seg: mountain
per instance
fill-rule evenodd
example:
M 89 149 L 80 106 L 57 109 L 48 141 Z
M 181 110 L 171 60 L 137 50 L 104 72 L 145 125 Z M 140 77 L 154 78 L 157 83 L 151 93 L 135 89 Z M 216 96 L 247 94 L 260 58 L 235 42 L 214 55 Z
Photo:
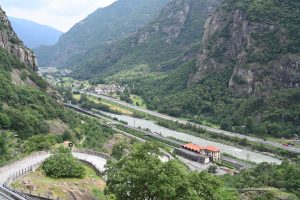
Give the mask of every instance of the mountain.
M 60 31 L 48 26 L 43 25 L 24 19 L 9 17 L 9 19 L 14 30 L 27 47 L 31 48 L 35 48 L 41 45 L 52 45 L 58 42 L 59 37 L 64 33 Z
M 74 26 L 71 30 L 64 34 L 62 36 L 57 44 L 53 46 L 44 46 L 37 48 L 34 50 L 41 66 L 63 66 L 61 67 L 71 66 L 79 60 L 81 59 L 81 56 L 90 50 L 95 48 L 99 51 L 109 44 L 115 41 L 128 36 L 136 31 L 154 18 L 160 10 L 169 0 L 120 0 L 105 8 L 100 8 L 90 15 L 85 19 Z
M 131 92 L 140 95 L 146 100 L 148 108 L 157 110 L 175 116 L 187 117 L 198 123 L 202 123 L 207 120 L 213 123 L 220 124 L 223 129 L 237 131 L 243 133 L 252 133 L 264 137 L 271 135 L 278 137 L 291 137 L 300 130 L 300 91 L 299 87 L 300 79 L 299 61 L 300 43 L 299 36 L 300 4 L 297 0 L 288 1 L 272 0 L 264 1 L 256 0 L 252 1 L 232 0 L 217 1 L 193 0 L 173 0 L 163 8 L 159 16 L 135 34 L 110 45 L 103 51 L 90 51 L 75 68 L 74 76 L 80 78 L 91 78 L 96 81 L 117 82 L 135 86 Z
M 67 138 L 75 142 L 79 138 L 84 135 L 87 139 L 83 146 L 93 148 L 98 147 L 102 147 L 103 143 L 107 141 L 112 134 L 109 129 L 101 127 L 98 123 L 67 110 L 61 104 L 59 94 L 55 91 L 48 87 L 47 82 L 37 75 L 37 64 L 35 56 L 31 50 L 27 48 L 17 36 L 12 27 L 4 11 L 0 7 L 0 155 L 0 167 L 13 160 L 17 160 L 34 152 L 44 150 L 49 150 L 55 145 L 62 142 Z M 88 141 L 98 141 L 97 144 L 92 144 Z M 87 130 L 87 126 L 92 130 Z
M 144 70 L 145 72 L 150 71 L 164 72 L 172 70 L 185 61 L 185 58 L 178 58 L 186 52 L 187 56 L 192 56 L 193 52 L 189 49 L 200 45 L 199 37 L 203 35 L 204 30 L 203 27 L 208 16 L 218 7 L 220 0 L 174 0 L 163 8 L 158 17 L 140 30 L 135 34 L 125 39 L 110 45 L 104 50 L 92 50 L 85 54 L 80 64 L 75 69 L 75 73 L 81 78 L 88 78 L 98 74 L 104 75 L 119 72 L 123 73 L 125 70 L 137 71 Z M 127 78 L 133 78 L 133 76 L 127 76 Z M 136 66 L 139 70 L 135 70 Z

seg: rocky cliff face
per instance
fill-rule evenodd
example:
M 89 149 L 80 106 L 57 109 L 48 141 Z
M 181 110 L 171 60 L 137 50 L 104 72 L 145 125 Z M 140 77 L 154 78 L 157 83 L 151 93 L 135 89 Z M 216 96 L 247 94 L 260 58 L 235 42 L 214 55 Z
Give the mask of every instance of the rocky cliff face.
M 38 70 L 37 69 L 37 62 L 36 58 L 34 54 L 31 50 L 27 48 L 23 45 L 22 41 L 19 40 L 16 34 L 13 30 L 9 21 L 4 11 L 0 8 L 0 47 L 6 50 L 17 57 L 24 63 L 26 67 L 34 71 Z
M 173 0 L 165 5 L 157 17 L 152 21 L 132 35 L 124 39 L 107 46 L 104 51 L 89 51 L 89 55 L 87 55 L 82 59 L 80 64 L 75 69 L 74 76 L 81 78 L 111 75 L 117 73 L 139 66 L 145 66 L 149 68 L 143 70 L 160 73 L 173 70 L 187 60 L 193 57 L 195 52 L 192 50 L 184 56 L 181 56 L 195 44 L 198 44 L 202 37 L 204 31 L 203 27 L 209 14 L 215 11 L 220 4 L 221 0 Z M 130 78 L 136 78 L 134 75 Z
M 147 28 L 141 31 L 138 36 L 138 43 L 142 43 L 148 40 L 149 36 L 157 32 L 161 32 L 165 34 L 164 39 L 168 44 L 171 44 L 172 40 L 178 37 L 180 34 L 188 18 L 190 12 L 191 6 L 191 1 L 189 0 L 180 1 L 182 0 L 176 0 L 178 1 L 173 1 L 169 4 L 164 7 L 160 14 L 160 15 L 156 21 Z M 175 11 L 174 8 L 179 8 Z
M 189 84 L 195 84 L 202 80 L 212 72 L 216 72 L 222 69 L 232 70 L 232 75 L 228 83 L 229 88 L 237 95 L 254 95 L 258 93 L 268 94 L 272 92 L 272 89 L 298 87 L 300 86 L 300 67 L 299 69 L 300 57 L 298 53 L 279 53 L 275 52 L 276 44 L 281 47 L 286 46 L 290 39 L 285 28 L 281 26 L 277 23 L 251 21 L 244 11 L 235 8 L 234 10 L 227 12 L 220 10 L 208 18 L 205 27 L 205 31 L 203 39 L 205 46 L 197 56 L 197 69 L 196 73 L 192 74 L 189 79 Z
M 193 24 L 195 15 L 197 11 L 199 16 L 197 18 L 198 21 L 205 20 L 208 14 L 214 11 L 219 4 L 220 0 L 203 1 L 187 0 L 173 0 L 167 5 L 163 8 L 160 14 L 156 20 L 151 24 L 147 27 L 141 30 L 138 35 L 138 43 L 142 43 L 146 41 L 152 35 L 159 32 L 163 35 L 161 39 L 169 44 L 172 44 L 172 41 L 179 37 L 185 31 L 192 25 L 200 25 L 201 22 L 197 24 Z M 199 37 L 201 37 L 202 31 L 198 31 L 196 26 L 193 31 L 197 32 Z M 192 35 L 190 37 L 194 39 Z M 199 28 L 202 29 L 202 27 Z

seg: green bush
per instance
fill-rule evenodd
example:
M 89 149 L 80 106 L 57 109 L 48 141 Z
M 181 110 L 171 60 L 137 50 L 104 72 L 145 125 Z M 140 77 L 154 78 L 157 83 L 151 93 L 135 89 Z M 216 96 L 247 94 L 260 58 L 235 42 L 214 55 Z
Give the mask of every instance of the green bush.
M 82 178 L 86 175 L 85 169 L 82 163 L 74 158 L 70 153 L 56 153 L 50 157 L 43 163 L 42 167 L 47 176 L 55 178 Z
M 40 87 L 40 88 L 45 90 L 48 86 L 48 83 L 44 80 L 37 74 L 35 73 L 31 73 L 29 76 L 32 81 L 39 87 Z
M 58 139 L 56 138 L 59 136 L 49 135 L 36 135 L 29 138 L 29 139 L 25 141 L 24 146 L 24 151 L 27 153 L 31 153 L 35 151 L 50 150 L 51 150 L 51 147 L 56 144 Z

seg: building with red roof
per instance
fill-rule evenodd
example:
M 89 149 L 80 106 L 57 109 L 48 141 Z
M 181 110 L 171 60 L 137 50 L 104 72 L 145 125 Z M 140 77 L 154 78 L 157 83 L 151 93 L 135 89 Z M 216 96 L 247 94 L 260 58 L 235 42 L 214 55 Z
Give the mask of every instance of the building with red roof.
M 212 160 L 210 161 L 216 161 L 220 160 L 220 149 L 216 147 L 212 146 L 200 146 L 195 144 L 189 143 L 184 145 L 183 144 L 182 148 L 193 152 L 207 156 Z

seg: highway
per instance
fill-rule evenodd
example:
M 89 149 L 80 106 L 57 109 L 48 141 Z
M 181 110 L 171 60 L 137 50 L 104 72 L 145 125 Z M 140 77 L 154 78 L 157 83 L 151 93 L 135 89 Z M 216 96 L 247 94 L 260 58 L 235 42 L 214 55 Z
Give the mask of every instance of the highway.
M 300 148 L 298 147 L 288 146 L 284 146 L 280 143 L 271 141 L 266 141 L 262 139 L 254 137 L 244 135 L 237 133 L 235 133 L 214 128 L 194 123 L 184 120 L 173 117 L 153 111 L 142 108 L 119 100 L 108 96 L 100 95 L 90 92 L 85 92 L 81 91 L 81 93 L 83 93 L 110 101 L 136 110 L 139 111 L 149 114 L 153 116 L 172 121 L 187 125 L 188 124 L 195 126 L 195 127 L 203 129 L 209 132 L 225 135 L 233 137 L 237 137 L 241 139 L 245 138 L 249 141 L 260 143 L 266 145 L 268 145 L 282 149 L 295 153 L 300 153 Z
M 150 137 L 158 139 L 160 141 L 165 141 L 165 144 L 170 146 L 173 148 L 182 146 L 183 143 L 180 142 L 167 137 L 163 137 L 162 135 L 155 134 L 149 131 L 148 131 L 141 129 L 136 128 L 128 125 L 122 124 L 123 126 L 130 129 L 135 130 L 144 134 Z M 116 124 L 120 124 L 122 123 L 120 123 L 109 118 L 105 117 L 101 115 L 101 116 L 91 111 L 83 109 L 75 105 L 69 104 L 64 104 L 65 106 L 73 109 L 77 112 L 83 113 L 93 117 L 100 118 L 104 118 Z M 224 160 L 233 164 L 239 168 L 251 168 L 255 166 L 251 164 L 240 160 L 224 156 L 222 156 L 222 160 Z M 118 129 L 114 127 L 112 127 L 112 129 L 118 132 L 122 133 L 127 136 L 130 137 L 134 138 L 142 142 L 146 141 L 145 140 L 145 139 L 140 138 L 123 131 Z M 183 162 L 186 164 L 190 166 L 192 162 L 188 162 L 184 158 Z M 192 166 L 191 169 L 199 169 L 199 167 L 195 168 L 195 166 Z M 265 155 L 258 155 L 261 157 L 265 157 Z M 166 153 L 165 152 L 165 157 L 168 157 Z

